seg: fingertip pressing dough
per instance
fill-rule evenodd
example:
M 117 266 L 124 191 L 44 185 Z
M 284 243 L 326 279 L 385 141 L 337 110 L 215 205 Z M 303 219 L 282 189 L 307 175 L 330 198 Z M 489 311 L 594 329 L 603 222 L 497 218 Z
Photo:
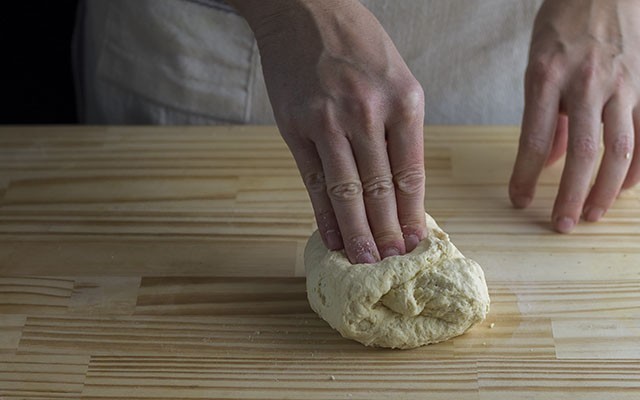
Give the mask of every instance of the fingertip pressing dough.
M 443 341 L 462 334 L 475 324 L 485 319 L 488 312 L 490 301 L 483 271 L 476 262 L 464 257 L 430 216 L 426 215 L 428 235 L 413 251 L 405 255 L 389 257 L 375 264 L 351 264 L 343 251 L 329 251 L 324 245 L 317 230 L 310 238 L 305 249 L 304 259 L 307 278 L 306 282 L 308 299 L 313 310 L 345 337 L 369 346 L 408 349 Z

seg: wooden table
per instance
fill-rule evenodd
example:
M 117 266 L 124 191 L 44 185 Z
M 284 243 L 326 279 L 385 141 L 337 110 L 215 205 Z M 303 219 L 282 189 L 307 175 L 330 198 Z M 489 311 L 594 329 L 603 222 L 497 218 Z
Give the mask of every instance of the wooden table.
M 640 399 L 640 191 L 625 192 L 601 224 L 580 224 L 573 235 L 560 235 L 550 231 L 549 217 L 561 166 L 547 170 L 531 209 L 512 210 L 505 191 L 516 147 L 516 127 L 431 127 L 426 129 L 427 207 L 464 253 L 480 262 L 485 269 L 493 305 L 488 319 L 467 334 L 447 342 L 409 351 L 372 349 L 342 338 L 311 311 L 306 300 L 302 257 L 305 241 L 314 228 L 311 208 L 289 152 L 273 127 L 139 127 L 7 127 L 0 129 L 0 399 L 220 399 L 225 398 L 358 399 Z

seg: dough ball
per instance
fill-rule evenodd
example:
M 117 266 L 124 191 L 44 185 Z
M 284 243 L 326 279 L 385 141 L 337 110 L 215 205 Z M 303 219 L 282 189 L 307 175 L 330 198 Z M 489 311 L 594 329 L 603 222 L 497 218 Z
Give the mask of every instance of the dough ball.
M 345 337 L 369 346 L 407 349 L 447 340 L 463 333 L 475 324 L 485 319 L 488 312 L 490 301 L 483 271 L 477 263 L 463 256 L 430 216 L 426 215 L 429 234 L 411 253 L 387 258 L 375 264 L 351 264 L 343 251 L 329 251 L 324 245 L 318 232 L 314 232 L 307 244 L 304 257 L 307 279 L 306 283 L 308 299 L 313 310 Z

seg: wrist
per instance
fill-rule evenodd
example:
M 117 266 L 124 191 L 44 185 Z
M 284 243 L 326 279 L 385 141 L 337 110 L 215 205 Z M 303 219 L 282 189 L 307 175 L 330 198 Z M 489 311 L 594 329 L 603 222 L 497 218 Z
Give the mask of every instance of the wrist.
M 362 6 L 358 0 L 226 0 L 248 23 L 258 40 L 262 37 L 284 32 L 298 32 L 322 24 L 318 22 L 325 17 L 343 11 L 347 7 L 355 5 Z
M 298 0 L 242 0 L 226 0 L 231 6 L 235 8 L 238 12 L 249 24 L 252 29 L 257 26 L 261 25 L 265 21 L 271 19 L 278 18 L 288 13 L 293 9 L 294 5 Z

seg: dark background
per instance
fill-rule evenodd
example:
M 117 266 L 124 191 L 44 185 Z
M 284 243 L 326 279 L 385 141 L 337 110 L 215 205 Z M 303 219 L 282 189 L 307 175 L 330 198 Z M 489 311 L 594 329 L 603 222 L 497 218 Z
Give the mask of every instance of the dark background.
M 3 2 L 0 14 L 0 66 L 2 73 L 0 91 L 0 124 L 69 124 L 77 122 L 76 108 L 71 59 L 71 46 L 78 0 L 43 0 L 27 1 L 26 0 Z

